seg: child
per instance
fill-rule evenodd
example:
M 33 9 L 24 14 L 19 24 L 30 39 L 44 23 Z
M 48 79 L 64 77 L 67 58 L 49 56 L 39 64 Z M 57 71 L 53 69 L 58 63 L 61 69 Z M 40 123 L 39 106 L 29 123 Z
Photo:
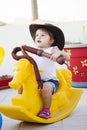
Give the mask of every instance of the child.
M 51 54 L 51 58 L 49 59 L 45 57 L 40 57 L 36 55 L 33 56 L 33 57 L 36 62 L 38 66 L 39 70 L 43 70 L 42 74 L 41 72 L 40 75 L 43 82 L 43 89 L 41 89 L 41 93 L 44 104 L 44 108 L 42 109 L 38 115 L 39 117 L 46 118 L 50 118 L 51 112 L 50 114 L 50 109 L 52 98 L 52 94 L 53 94 L 58 90 L 59 82 L 56 76 L 56 72 L 55 63 L 57 57 L 61 55 L 64 56 L 65 60 L 69 60 L 70 57 L 69 57 L 67 53 L 63 51 L 65 41 L 64 36 L 64 35 L 61 29 L 51 24 L 43 23 L 45 24 L 30 24 L 29 30 L 30 28 L 30 33 L 37 47 L 38 48 L 44 50 L 44 52 L 50 53 Z

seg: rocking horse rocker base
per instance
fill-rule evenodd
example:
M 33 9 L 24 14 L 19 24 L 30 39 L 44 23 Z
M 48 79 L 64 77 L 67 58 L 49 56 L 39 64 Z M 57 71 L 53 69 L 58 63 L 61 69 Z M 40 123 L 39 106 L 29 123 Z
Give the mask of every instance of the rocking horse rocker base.
M 50 109 L 51 113 L 51 118 L 47 119 L 42 118 L 37 116 L 40 111 L 43 107 L 43 103 L 42 99 L 40 95 L 40 91 L 37 86 L 36 76 L 35 75 L 33 66 L 27 59 L 23 58 L 24 59 L 20 59 L 15 65 L 14 74 L 15 72 L 15 74 L 12 80 L 9 84 L 10 87 L 15 89 L 19 89 L 22 84 L 23 88 L 23 92 L 24 93 L 15 95 L 12 99 L 12 105 L 1 105 L 0 103 L 0 112 L 6 116 L 13 119 L 29 122 L 42 123 L 46 124 L 49 123 L 53 123 L 63 119 L 70 115 L 75 108 L 79 101 L 83 92 L 82 89 L 74 88 L 71 87 L 72 77 L 72 75 L 70 71 L 66 69 L 61 69 L 56 71 L 56 73 L 60 83 L 59 89 L 56 93 L 52 95 L 52 104 Z
M 52 118 L 47 119 L 41 118 L 33 114 L 27 110 L 22 107 L 13 106 L 12 104 L 12 106 L 6 105 L 8 106 L 4 105 L 0 105 L 0 112 L 6 116 L 13 119 L 18 120 L 24 121 L 26 122 L 41 123 L 47 124 L 56 122 L 65 118 L 69 116 L 75 108 L 78 103 L 79 100 L 82 93 L 82 92 L 81 90 L 77 91 L 79 90 L 72 90 L 72 98 L 71 98 L 69 103 L 67 104 L 65 108 L 63 108 L 59 111 L 55 113 L 56 114 L 50 117 Z

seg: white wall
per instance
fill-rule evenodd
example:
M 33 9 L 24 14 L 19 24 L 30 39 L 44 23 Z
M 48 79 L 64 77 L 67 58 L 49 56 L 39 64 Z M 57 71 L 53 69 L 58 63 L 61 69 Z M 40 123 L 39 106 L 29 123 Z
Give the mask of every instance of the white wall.
M 13 65 L 16 61 L 12 58 L 11 53 L 13 48 L 17 46 L 20 46 L 24 44 L 30 45 L 32 43 L 33 46 L 33 40 L 31 38 L 30 33 L 29 35 L 28 25 L 6 25 L 4 26 L 0 26 L 0 46 L 4 47 L 5 51 L 5 55 L 4 62 L 3 62 L 1 66 L 0 64 L 0 77 L 1 75 L 5 75 L 7 74 L 12 75 L 13 73 Z
M 68 22 L 58 23 L 59 26 L 63 31 L 65 35 L 65 40 L 67 41 L 76 42 L 80 42 L 84 44 L 87 44 L 87 21 L 73 21 L 75 22 L 71 21 L 73 22 Z M 83 31 L 83 25 L 85 29 L 84 33 Z
M 13 73 L 13 66 L 14 62 L 17 62 L 12 58 L 11 53 L 13 48 L 17 46 L 20 46 L 24 44 L 31 45 L 33 46 L 34 44 L 32 39 L 29 33 L 29 29 L 28 25 L 6 25 L 4 26 L 0 26 L 0 46 L 4 47 L 5 51 L 5 56 L 4 61 L 2 65 L 1 67 L 0 65 L 0 76 L 3 75 L 7 74 L 12 75 Z M 79 22 L 72 22 L 60 23 L 58 24 L 59 26 L 63 31 L 65 36 L 65 40 L 67 41 L 78 42 L 82 42 L 87 44 L 87 21 L 81 21 Z M 82 32 L 82 26 L 85 25 L 85 33 Z M 86 37 L 84 36 L 85 34 L 86 36 Z

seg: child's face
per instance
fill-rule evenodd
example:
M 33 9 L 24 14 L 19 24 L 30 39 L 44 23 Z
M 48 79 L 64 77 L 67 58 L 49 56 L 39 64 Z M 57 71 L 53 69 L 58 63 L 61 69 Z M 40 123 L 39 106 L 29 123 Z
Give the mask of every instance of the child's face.
M 38 47 L 42 48 L 46 48 L 50 47 L 53 43 L 54 41 L 53 37 L 50 36 L 48 32 L 49 31 L 47 31 L 43 29 L 38 29 L 35 34 L 35 43 L 36 43 Z

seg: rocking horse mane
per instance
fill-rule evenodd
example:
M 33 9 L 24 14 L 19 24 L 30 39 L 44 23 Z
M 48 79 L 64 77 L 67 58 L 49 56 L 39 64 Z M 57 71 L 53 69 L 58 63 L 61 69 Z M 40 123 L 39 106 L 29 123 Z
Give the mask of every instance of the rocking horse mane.
M 38 67 L 34 59 L 31 57 L 30 57 L 25 51 L 23 55 L 19 56 L 16 55 L 17 52 L 22 50 L 21 49 L 20 47 L 17 47 L 13 49 L 12 53 L 12 57 L 17 60 L 24 58 L 28 59 L 33 65 L 34 67 L 36 78 L 38 84 L 38 88 L 42 88 L 41 89 L 43 88 L 43 84 L 41 79 Z

